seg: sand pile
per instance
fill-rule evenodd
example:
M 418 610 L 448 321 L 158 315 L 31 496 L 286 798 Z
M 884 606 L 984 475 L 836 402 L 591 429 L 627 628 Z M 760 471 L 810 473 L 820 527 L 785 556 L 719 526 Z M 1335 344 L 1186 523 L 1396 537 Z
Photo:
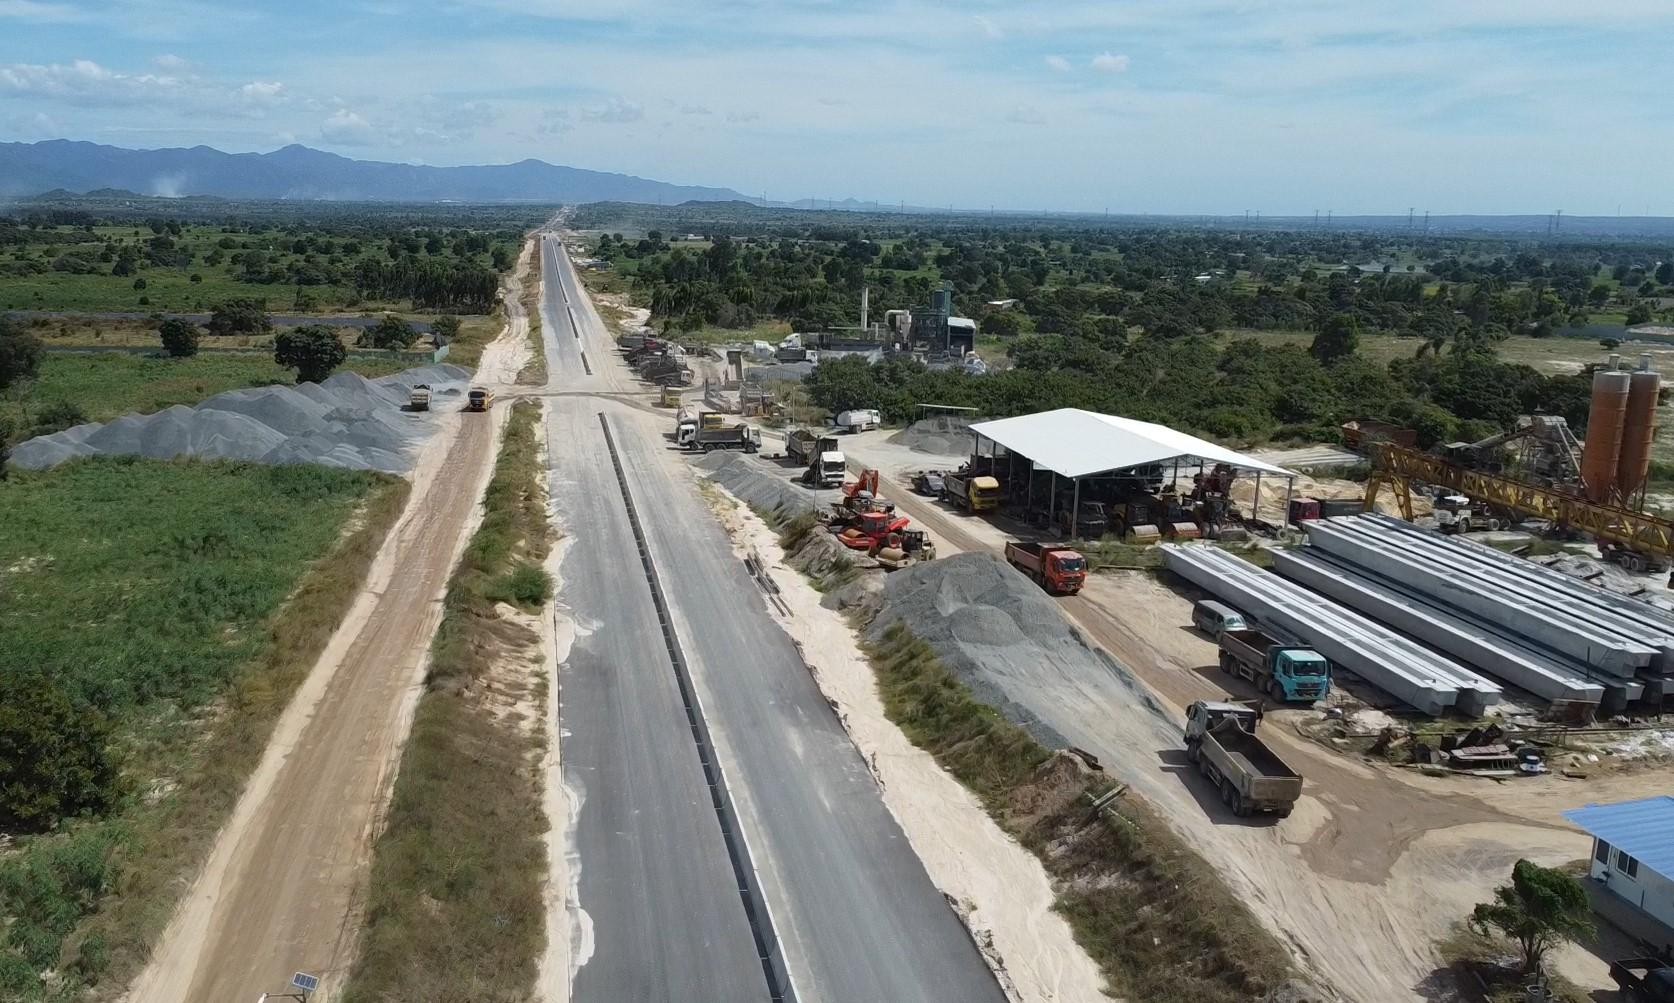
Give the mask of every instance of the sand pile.
M 274 463 L 316 463 L 329 466 L 400 473 L 411 469 L 415 447 L 435 430 L 433 415 L 403 413 L 412 385 L 427 382 L 432 388 L 432 408 L 444 411 L 463 397 L 471 371 L 446 364 L 421 367 L 373 380 L 351 372 L 336 373 L 322 383 L 242 389 L 219 394 L 193 407 L 179 405 L 148 415 L 127 415 L 104 424 L 90 423 L 26 441 L 13 450 L 11 462 L 25 469 L 44 469 L 82 455 L 136 455 L 160 460 L 184 456 Z
M 1057 680 L 1102 680 L 1106 687 L 1121 690 L 1129 703 L 1146 705 L 1155 715 L 1163 713 L 1148 693 L 1103 653 L 1088 646 L 1066 620 L 1052 598 L 995 554 L 965 552 L 890 574 L 877 601 L 882 602 L 866 633 L 875 640 L 895 622 L 903 622 L 914 634 L 929 644 L 980 700 L 994 706 L 1047 747 L 1060 748 L 1073 744 L 1020 701 L 1027 694 L 1053 693 Z
M 972 419 L 946 416 L 937 416 L 919 420 L 890 436 L 888 441 L 905 446 L 917 452 L 945 456 L 963 456 L 972 454 L 975 450 L 975 435 L 968 429 Z
M 738 498 L 759 511 L 787 519 L 806 511 L 814 511 L 824 506 L 820 494 L 795 482 L 796 472 L 789 470 L 778 472 L 765 468 L 758 462 L 733 453 L 717 452 L 706 456 L 696 462 L 697 468 Z M 836 492 L 827 492 L 834 498 Z

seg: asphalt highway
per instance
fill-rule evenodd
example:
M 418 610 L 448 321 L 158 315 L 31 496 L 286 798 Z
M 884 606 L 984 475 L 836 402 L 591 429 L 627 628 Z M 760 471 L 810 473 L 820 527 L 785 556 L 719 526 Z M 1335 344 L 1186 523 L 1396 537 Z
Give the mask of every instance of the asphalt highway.
M 569 545 L 559 602 L 577 616 L 578 642 L 559 672 L 562 771 L 584 788 L 573 850 L 580 867 L 579 904 L 592 920 L 593 953 L 576 978 L 575 1000 L 666 999 L 688 974 L 664 968 L 701 957 L 706 979 L 735 979 L 737 995 L 691 986 L 681 999 L 748 1000 L 766 993 L 735 885 L 718 892 L 729 867 L 673 679 L 621 505 L 620 490 L 598 431 L 598 412 L 607 417 L 739 819 L 749 858 L 801 1003 L 1001 1003 L 1005 998 L 986 963 L 885 807 L 872 777 L 786 634 L 779 628 L 663 432 L 668 423 L 611 395 L 644 392 L 625 370 L 556 241 L 548 239 L 543 256 L 545 337 L 552 380 L 552 488 Z

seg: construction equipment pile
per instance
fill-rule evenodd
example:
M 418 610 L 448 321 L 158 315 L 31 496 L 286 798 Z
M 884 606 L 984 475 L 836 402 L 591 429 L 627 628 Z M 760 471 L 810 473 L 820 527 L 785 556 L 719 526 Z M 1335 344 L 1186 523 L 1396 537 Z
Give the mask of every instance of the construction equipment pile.
M 46 469 L 80 456 L 136 455 L 154 459 L 185 457 L 250 461 L 269 464 L 309 463 L 352 469 L 368 469 L 400 474 L 412 469 L 417 446 L 435 431 L 436 417 L 403 413 L 415 384 L 429 384 L 435 402 L 464 394 L 470 370 L 446 364 L 415 368 L 373 380 L 352 372 L 339 372 L 319 384 L 281 385 L 228 391 L 191 406 L 178 405 L 150 414 L 127 415 L 106 423 L 84 424 L 24 442 L 13 450 L 10 461 L 22 469 Z

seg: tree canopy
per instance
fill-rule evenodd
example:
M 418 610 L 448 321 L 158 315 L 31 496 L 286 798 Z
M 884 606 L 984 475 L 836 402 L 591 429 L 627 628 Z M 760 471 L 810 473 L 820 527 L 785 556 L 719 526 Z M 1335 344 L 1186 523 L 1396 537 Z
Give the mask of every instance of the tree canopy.
M 274 359 L 281 366 L 296 369 L 298 382 L 321 382 L 347 358 L 347 352 L 335 330 L 327 326 L 316 324 L 281 331 L 274 339 Z
M 1560 941 L 1585 936 L 1593 927 L 1590 905 L 1585 890 L 1576 878 L 1561 869 L 1541 867 L 1526 859 L 1519 859 L 1514 866 L 1511 884 L 1496 888 L 1493 902 L 1475 905 L 1470 923 L 1479 932 L 1497 931 L 1516 943 L 1520 949 L 1525 973 L 1538 970 L 1546 953 Z
M 169 356 L 177 358 L 189 357 L 197 354 L 199 348 L 200 332 L 198 326 L 182 318 L 167 318 L 160 322 L 158 332 L 162 345 Z

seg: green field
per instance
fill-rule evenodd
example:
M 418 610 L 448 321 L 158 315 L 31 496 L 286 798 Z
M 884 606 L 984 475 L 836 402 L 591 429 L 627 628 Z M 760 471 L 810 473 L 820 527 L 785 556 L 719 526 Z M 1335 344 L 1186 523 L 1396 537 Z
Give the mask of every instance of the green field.
M 233 297 L 264 298 L 273 312 L 407 310 L 408 300 L 374 297 L 358 287 L 357 274 L 362 263 L 402 261 L 453 268 L 498 268 L 516 256 L 516 231 L 437 227 L 373 226 L 357 223 L 272 225 L 163 222 L 108 225 L 6 226 L 0 222 L 0 310 L 36 310 L 205 312 Z
M 1606 363 L 1610 353 L 1595 339 L 1558 337 L 1539 338 L 1514 336 L 1495 343 L 1496 354 L 1504 361 L 1529 365 L 1545 375 L 1578 372 L 1583 365 Z M 1415 338 L 1373 333 L 1362 333 L 1359 338 L 1359 353 L 1379 363 L 1414 357 L 1423 341 Z M 1269 346 L 1294 344 L 1306 347 L 1312 342 L 1315 333 L 1308 331 L 1232 329 L 1217 335 L 1222 344 L 1248 338 Z M 1654 355 L 1674 358 L 1674 347 L 1625 342 L 1616 352 L 1631 358 L 1644 350 Z
M 405 493 L 398 481 L 378 474 L 312 467 L 102 459 L 80 461 L 45 472 L 12 471 L 0 489 L 0 589 L 6 612 L 0 619 L 0 663 L 8 689 L 103 720 L 103 739 L 75 752 L 104 758 L 118 773 L 97 801 L 37 835 L 20 834 L 0 856 L 0 1000 L 69 1000 L 75 988 L 133 968 L 165 921 L 188 873 L 229 808 L 260 751 L 267 727 L 334 627 Z M 54 748 L 24 748 L 32 761 L 56 761 L 78 733 L 53 735 Z M 17 807 L 18 789 L 0 790 L 0 818 Z M 39 973 L 56 970 L 66 983 L 54 989 Z
M 127 413 L 149 413 L 177 404 L 192 404 L 227 390 L 295 381 L 295 372 L 278 366 L 268 354 L 206 354 L 180 359 L 117 352 L 99 353 L 54 352 L 43 355 L 38 378 L 22 406 L 11 400 L 0 402 L 0 413 L 15 418 L 19 437 L 27 432 L 36 411 L 61 401 L 74 405 L 91 421 L 105 421 Z M 413 365 L 408 361 L 371 357 L 351 357 L 342 368 L 371 376 L 385 375 Z

